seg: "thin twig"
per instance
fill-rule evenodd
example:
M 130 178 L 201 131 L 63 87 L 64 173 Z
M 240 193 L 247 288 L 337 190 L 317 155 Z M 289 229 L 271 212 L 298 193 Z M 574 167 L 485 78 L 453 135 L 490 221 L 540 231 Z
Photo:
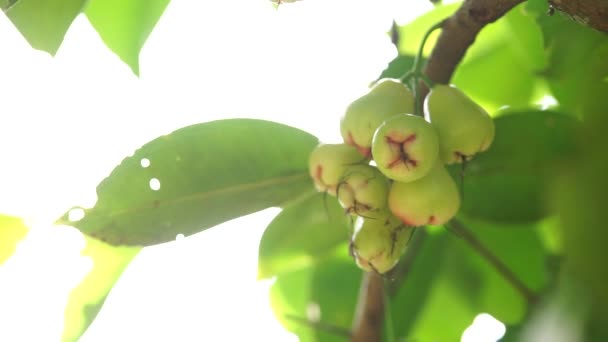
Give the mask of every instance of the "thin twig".
M 289 314 L 285 314 L 285 318 L 296 322 L 310 327 L 317 330 L 326 332 L 334 335 L 341 336 L 349 338 L 351 337 L 351 332 L 349 329 L 322 322 L 315 322 L 302 317 L 297 316 Z
M 481 256 L 491 264 L 495 269 L 498 272 L 526 299 L 529 304 L 535 303 L 538 298 L 537 294 L 525 285 L 521 279 L 505 264 L 494 254 L 468 229 L 459 221 L 454 219 L 449 223 L 450 229 L 456 236 L 462 239 Z

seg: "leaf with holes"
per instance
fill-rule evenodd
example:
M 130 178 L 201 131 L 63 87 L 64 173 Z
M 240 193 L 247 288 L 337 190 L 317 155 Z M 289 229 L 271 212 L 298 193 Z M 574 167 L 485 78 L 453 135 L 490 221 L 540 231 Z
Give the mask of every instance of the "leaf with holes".
M 334 251 L 337 246 L 342 244 L 348 240 L 348 220 L 345 215 L 344 211 L 333 197 L 318 193 L 292 204 L 284 209 L 269 225 L 264 232 L 259 247 L 258 278 L 268 278 L 295 269 L 311 265 L 317 260 Z
M 295 128 L 273 122 L 249 119 L 228 119 L 188 126 L 149 142 L 121 163 L 97 188 L 98 201 L 93 208 L 85 210 L 85 217 L 75 222 L 69 221 L 70 211 L 59 219 L 59 223 L 75 226 L 84 233 L 115 245 L 133 245 L 146 246 L 174 240 L 177 234 L 190 235 L 231 219 L 271 207 L 283 206 L 293 200 L 315 190 L 308 174 L 308 155 L 319 142 L 314 136 Z
M 494 221 L 515 223 L 532 222 L 541 218 L 548 214 L 547 195 L 557 165 L 561 162 L 566 162 L 575 154 L 576 146 L 574 137 L 580 123 L 569 115 L 545 111 L 510 112 L 495 119 L 496 133 L 494 142 L 488 151 L 480 154 L 466 164 L 464 180 L 464 199 L 460 210 L 472 217 L 481 218 Z M 461 166 L 454 166 L 449 169 L 456 180 L 460 179 Z
M 66 33 L 72 22 L 81 11 L 85 4 L 85 0 L 9 0 L 2 3 L 2 8 L 7 16 L 31 45 L 34 48 L 49 52 L 54 55 L 57 51 L 63 40 Z
M 137 75 L 139 74 L 139 53 L 144 44 L 169 2 L 169 0 L 133 0 L 129 1 L 117 0 L 90 0 L 85 12 L 90 22 L 95 28 L 107 46 L 113 51 L 126 63 L 130 66 L 133 72 Z
M 97 315 L 111 289 L 122 273 L 139 251 L 139 247 L 115 247 L 91 238 L 86 238 L 86 246 L 81 255 L 91 258 L 92 268 L 85 277 L 70 293 L 64 315 L 64 328 L 62 336 L 62 342 L 77 341 Z
M 14 252 L 18 243 L 26 236 L 28 229 L 22 221 L 18 218 L 10 216 L 7 216 L 0 214 L 0 265 L 10 258 Z

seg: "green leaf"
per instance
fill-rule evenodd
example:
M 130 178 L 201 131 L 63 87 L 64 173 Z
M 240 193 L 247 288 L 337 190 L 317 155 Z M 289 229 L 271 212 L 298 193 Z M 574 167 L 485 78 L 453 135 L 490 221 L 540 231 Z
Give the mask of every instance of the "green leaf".
M 399 55 L 389 63 L 387 67 L 381 74 L 377 79 L 388 78 L 400 78 L 408 71 L 412 68 L 414 63 L 415 57 L 410 55 Z
M 25 237 L 28 232 L 28 229 L 21 219 L 14 217 L 0 214 L 0 265 L 2 265 L 6 260 L 12 256 L 15 251 L 17 244 Z
M 561 110 L 583 117 L 591 112 L 604 111 L 608 108 L 608 62 L 608 35 L 577 23 L 561 15 L 553 16 L 539 16 L 538 21 L 544 35 L 544 40 L 549 61 L 549 65 L 543 73 L 546 78 L 553 95 L 558 101 Z
M 292 319 L 288 319 L 286 315 L 299 318 L 308 319 L 310 314 L 316 311 L 320 314 L 321 323 L 345 329 L 350 329 L 354 315 L 362 274 L 348 254 L 347 244 L 343 244 L 331 257 L 325 259 L 324 262 L 290 272 L 283 273 L 278 276 L 270 291 L 270 299 L 273 310 L 279 321 L 290 331 L 296 334 L 301 342 L 316 341 L 344 341 L 344 337 L 329 333 Z
M 262 237 L 259 249 L 258 270 L 259 278 L 267 278 L 294 269 L 311 265 L 318 259 L 323 257 L 348 240 L 348 222 L 343 210 L 335 198 L 318 192 L 312 196 L 303 199 L 286 207 L 267 227 Z
M 46 51 L 53 55 L 56 53 L 64 38 L 65 34 L 73 21 L 81 11 L 85 3 L 85 0 L 11 0 L 2 3 L 4 12 L 30 44 L 34 48 Z
M 89 20 L 100 35 L 105 44 L 125 62 L 129 65 L 135 74 L 139 76 L 139 54 L 142 47 L 170 1 L 168 0 L 132 0 L 128 1 L 118 0 L 90 0 L 85 12 Z
M 60 223 L 74 226 L 85 233 L 114 245 L 133 245 L 146 246 L 174 240 L 178 234 L 191 235 L 228 220 L 271 207 L 282 206 L 314 189 L 308 173 L 308 155 L 318 142 L 314 136 L 292 127 L 272 122 L 249 119 L 229 119 L 189 126 L 149 142 L 121 163 L 97 188 L 98 201 L 93 208 L 85 210 L 85 218 L 76 222 L 69 222 L 69 211 L 59 219 Z
M 90 257 L 92 263 L 92 268 L 78 286 L 71 291 L 65 311 L 65 324 L 62 339 L 63 342 L 68 342 L 77 341 L 93 321 L 100 310 L 108 294 L 113 286 L 124 270 L 140 250 L 138 247 L 117 247 L 108 245 L 100 241 L 90 238 L 86 238 L 86 246 L 81 255 Z
M 547 195 L 557 163 L 566 162 L 574 153 L 576 146 L 574 136 L 579 126 L 578 121 L 567 115 L 546 111 L 531 111 L 527 112 L 514 112 L 495 118 L 496 137 L 489 150 L 478 155 L 466 165 L 464 184 L 464 200 L 460 210 L 470 216 L 500 222 L 533 222 L 548 214 Z M 456 180 L 460 179 L 461 165 L 454 165 L 449 168 Z

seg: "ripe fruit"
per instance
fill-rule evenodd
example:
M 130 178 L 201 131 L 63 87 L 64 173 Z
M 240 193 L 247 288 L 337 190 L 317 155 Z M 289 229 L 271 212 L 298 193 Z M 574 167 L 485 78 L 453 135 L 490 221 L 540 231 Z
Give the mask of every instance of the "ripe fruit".
M 358 217 L 355 223 L 355 228 L 351 244 L 352 252 L 358 266 L 364 270 L 369 271 L 375 271 L 381 274 L 385 273 L 394 267 L 405 250 L 413 231 L 412 227 L 406 227 L 396 218 L 388 213 L 374 218 L 366 218 Z
M 354 101 L 349 105 L 341 121 L 340 128 L 343 139 L 345 143 L 355 146 L 364 156 L 370 156 L 372 138 L 375 130 L 384 120 L 398 113 L 411 113 L 414 109 L 414 98 L 411 92 L 406 85 L 395 79 L 382 79 L 373 86 L 368 93 Z
M 398 114 L 386 120 L 379 126 L 374 135 L 372 145 L 372 153 L 378 169 L 388 177 L 397 181 L 406 182 L 414 181 L 426 175 L 437 161 L 439 152 L 439 141 L 434 128 L 424 118 L 410 114 Z
M 439 84 L 434 87 L 425 99 L 424 108 L 425 116 L 436 128 L 440 144 L 440 155 L 444 163 L 449 164 L 469 160 L 477 153 L 487 150 L 493 141 L 495 130 L 493 121 L 486 111 L 458 89 L 452 86 Z
M 309 173 L 313 180 L 315 186 L 318 191 L 328 192 L 332 195 L 336 195 L 336 188 L 344 174 L 345 170 L 350 166 L 363 162 L 364 160 L 354 147 L 344 144 L 319 144 L 312 152 L 309 158 Z
M 389 186 L 389 180 L 379 171 L 375 167 L 368 165 L 355 165 L 347 168 L 342 179 L 339 183 L 336 191 L 338 199 L 342 207 L 346 209 L 346 213 L 367 216 L 370 214 L 387 208 L 387 198 Z
M 460 198 L 457 186 L 454 181 L 445 168 L 442 163 L 436 163 L 427 175 L 418 180 L 406 183 L 402 182 L 393 182 L 389 191 L 388 201 L 391 212 L 407 225 L 411 226 L 434 225 L 442 225 L 451 219 L 457 212 L 460 206 Z

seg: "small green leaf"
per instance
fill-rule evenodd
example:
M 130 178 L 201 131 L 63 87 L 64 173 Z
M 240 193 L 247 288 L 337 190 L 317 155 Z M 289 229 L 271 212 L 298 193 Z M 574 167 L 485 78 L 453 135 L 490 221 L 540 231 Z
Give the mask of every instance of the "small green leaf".
M 261 240 L 259 250 L 258 268 L 259 278 L 267 278 L 293 269 L 311 265 L 318 259 L 323 257 L 348 240 L 348 234 L 347 219 L 342 209 L 335 198 L 324 194 L 318 193 L 287 206 L 267 227 Z
M 6 260 L 12 256 L 18 243 L 25 237 L 28 232 L 27 226 L 23 223 L 21 219 L 14 217 L 0 214 L 0 265 L 2 265 Z
M 59 219 L 60 223 L 74 226 L 85 233 L 114 245 L 134 245 L 145 246 L 174 240 L 178 234 L 190 235 L 231 219 L 271 207 L 281 206 L 314 190 L 308 172 L 308 155 L 319 142 L 314 136 L 292 127 L 272 122 L 249 119 L 229 119 L 189 126 L 151 141 L 122 162 L 97 188 L 98 200 L 94 208 L 85 210 L 84 219 L 70 223 L 69 212 Z
M 398 78 L 402 77 L 405 73 L 411 69 L 414 63 L 415 57 L 410 55 L 399 55 L 388 64 L 387 68 L 383 71 L 379 77 L 379 79 L 386 78 Z
M 86 238 L 86 246 L 81 255 L 90 257 L 93 264 L 92 268 L 78 286 L 71 291 L 65 311 L 65 323 L 62 338 L 62 342 L 68 342 L 77 341 L 96 317 L 102 306 L 108 294 L 115 283 L 131 261 L 141 249 L 137 247 L 117 247 L 108 245 L 96 239 Z
M 14 0 L 3 2 L 2 8 L 7 16 L 13 23 L 30 44 L 33 48 L 46 51 L 53 55 L 56 53 L 64 38 L 65 34 L 73 21 L 81 11 L 85 3 L 85 0 Z
M 481 218 L 489 220 L 516 223 L 536 221 L 548 214 L 547 195 L 555 169 L 556 162 L 566 162 L 576 149 L 575 135 L 580 123 L 570 116 L 548 111 L 530 111 L 505 114 L 495 119 L 496 131 L 495 139 L 489 150 L 479 154 L 466 164 L 464 183 L 464 200 L 462 204 L 461 211 L 472 217 Z M 456 180 L 460 179 L 461 165 L 454 165 L 449 168 Z
M 85 12 L 90 22 L 95 28 L 107 46 L 121 58 L 124 62 L 128 64 L 136 75 L 139 75 L 139 54 L 142 47 L 170 1 L 168 0 L 132 0 L 128 1 L 118 0 L 90 0 Z

